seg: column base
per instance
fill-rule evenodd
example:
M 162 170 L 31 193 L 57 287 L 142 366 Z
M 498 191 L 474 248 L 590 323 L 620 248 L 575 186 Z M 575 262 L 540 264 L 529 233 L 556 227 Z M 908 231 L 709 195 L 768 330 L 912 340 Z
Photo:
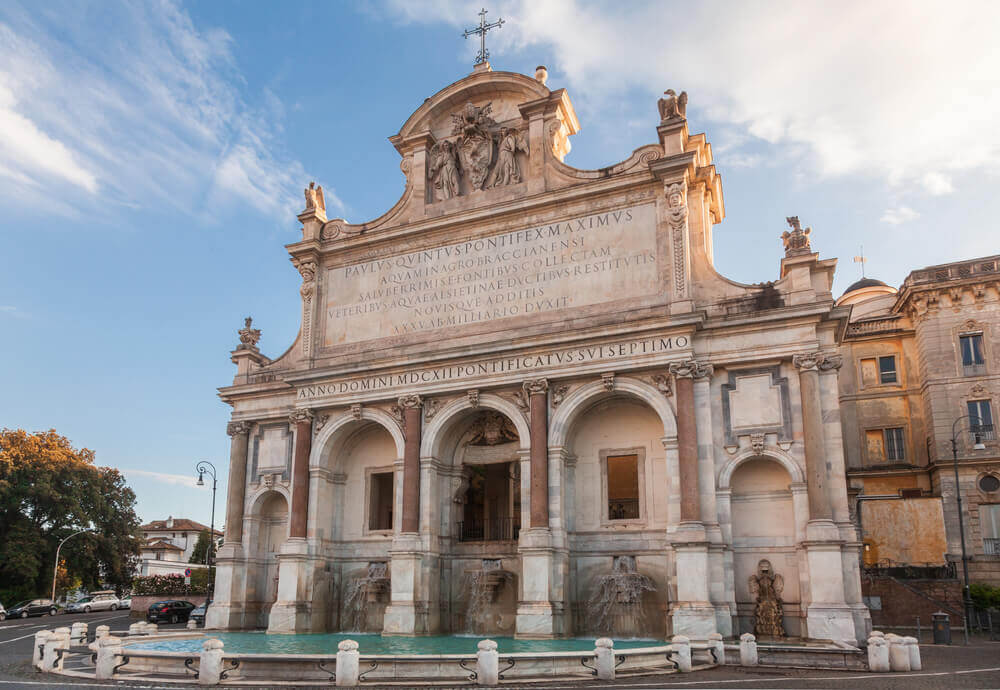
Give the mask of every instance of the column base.
M 806 636 L 811 639 L 820 640 L 828 640 L 847 643 L 853 645 L 857 644 L 859 637 L 855 622 L 855 613 L 850 606 L 843 604 L 820 604 L 810 604 L 807 609 L 806 628 Z
M 279 601 L 273 604 L 268 615 L 268 633 L 290 633 L 311 632 L 312 607 L 311 602 L 298 601 L 284 602 Z
M 312 565 L 309 555 L 309 545 L 305 538 L 289 538 L 284 544 L 278 557 L 278 598 L 269 611 L 267 633 L 311 632 L 312 604 L 311 598 L 312 584 Z
M 709 634 L 717 632 L 717 609 L 709 602 L 679 602 L 672 605 L 670 614 L 672 623 L 672 635 L 684 635 L 693 640 L 706 640 Z
M 402 533 L 395 538 L 389 552 L 390 564 L 391 601 L 384 614 L 382 635 L 409 636 L 436 634 L 439 629 L 439 613 L 436 602 L 437 562 L 436 557 L 430 553 L 426 539 L 418 533 Z
M 386 607 L 383 620 L 382 636 L 414 636 L 435 634 L 429 614 L 430 607 L 428 602 L 424 601 L 404 602 L 391 604 Z
M 238 630 L 250 627 L 246 625 L 245 587 L 246 567 L 243 550 L 241 543 L 228 542 L 220 548 L 216 562 L 216 576 L 212 602 L 206 614 L 205 628 L 221 630 Z

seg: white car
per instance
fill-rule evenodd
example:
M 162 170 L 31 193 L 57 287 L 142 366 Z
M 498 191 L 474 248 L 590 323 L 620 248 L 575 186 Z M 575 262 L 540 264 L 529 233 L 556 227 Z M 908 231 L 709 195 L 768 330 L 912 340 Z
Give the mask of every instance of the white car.
M 119 600 L 112 590 L 94 592 L 89 596 L 85 597 L 65 608 L 67 613 L 88 613 L 92 611 L 117 610 L 121 605 Z
M 6 619 L 7 615 L 6 611 L 1 602 L 0 604 L 0 621 L 2 621 Z

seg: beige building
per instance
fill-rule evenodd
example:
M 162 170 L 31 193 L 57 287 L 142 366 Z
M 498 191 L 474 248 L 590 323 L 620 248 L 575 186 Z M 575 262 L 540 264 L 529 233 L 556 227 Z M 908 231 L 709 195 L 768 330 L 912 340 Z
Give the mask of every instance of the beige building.
M 899 290 L 868 278 L 852 285 L 837 302 L 853 309 L 841 349 L 844 358 L 840 386 L 849 489 L 860 523 L 866 563 L 938 565 L 962 560 L 952 445 L 955 438 L 970 580 L 1000 585 L 1000 451 L 994 431 L 1000 385 L 1000 255 L 923 268 L 910 273 Z M 985 448 L 975 449 L 977 438 Z
M 233 409 L 227 527 L 208 626 L 231 629 L 264 627 L 272 631 L 374 630 L 400 635 L 464 632 L 540 637 L 596 633 L 734 635 L 753 629 L 758 583 L 775 575 L 786 635 L 855 641 L 871 627 L 860 589 L 858 545 L 849 513 L 837 377 L 849 308 L 835 306 L 831 290 L 835 262 L 811 252 L 808 230 L 792 217 L 770 282 L 745 286 L 722 277 L 713 266 L 712 227 L 724 218 L 722 186 L 706 135 L 689 133 L 685 94 L 666 93 L 650 123 L 650 143 L 602 170 L 576 170 L 565 159 L 580 126 L 567 91 L 548 88 L 543 67 L 533 77 L 481 66 L 423 102 L 390 139 L 400 154 L 404 188 L 399 201 L 382 216 L 360 224 L 327 217 L 321 188 L 309 185 L 300 240 L 286 247 L 301 277 L 301 333 L 286 351 L 272 360 L 258 349 L 260 334 L 248 318 L 232 356 L 237 376 L 219 394 Z
M 209 530 L 209 526 L 184 518 L 175 518 L 171 516 L 164 520 L 155 520 L 140 526 L 143 538 L 143 544 L 141 548 L 138 575 L 149 575 L 183 574 L 184 570 L 190 567 L 197 568 L 206 566 L 189 563 L 200 533 Z M 222 538 L 223 532 L 215 531 L 216 538 Z

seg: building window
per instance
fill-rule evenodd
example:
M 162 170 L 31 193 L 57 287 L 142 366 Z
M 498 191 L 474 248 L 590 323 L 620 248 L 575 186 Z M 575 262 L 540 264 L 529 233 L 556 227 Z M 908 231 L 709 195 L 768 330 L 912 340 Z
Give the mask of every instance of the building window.
M 639 488 L 638 455 L 633 455 L 607 456 L 607 490 L 608 520 L 632 520 L 639 519 Z
M 975 334 L 960 335 L 960 342 L 962 358 L 963 374 L 967 376 L 974 375 L 980 375 L 985 373 L 985 361 L 983 347 L 983 338 L 981 333 Z
M 869 462 L 905 462 L 905 445 L 903 427 L 866 430 L 866 443 Z
M 164 558 L 164 552 L 160 551 L 156 551 L 158 552 L 155 552 L 155 560 L 163 560 Z
M 970 431 L 974 434 L 979 434 L 987 438 L 991 438 L 994 430 L 992 419 L 991 409 L 989 400 L 972 400 L 967 402 L 968 413 L 970 420 Z
M 984 543 L 984 551 L 987 555 L 1000 556 L 1000 504 L 980 504 L 979 508 L 980 520 L 980 528 Z
M 980 490 L 986 493 L 991 493 L 1000 489 L 1000 478 L 992 474 L 988 474 L 981 477 L 978 483 Z
M 393 529 L 394 479 L 394 472 L 380 472 L 370 474 L 369 519 L 369 531 L 387 531 Z
M 878 358 L 879 372 L 879 380 L 880 384 L 888 384 L 897 383 L 897 379 L 896 360 L 895 356 L 883 356 Z

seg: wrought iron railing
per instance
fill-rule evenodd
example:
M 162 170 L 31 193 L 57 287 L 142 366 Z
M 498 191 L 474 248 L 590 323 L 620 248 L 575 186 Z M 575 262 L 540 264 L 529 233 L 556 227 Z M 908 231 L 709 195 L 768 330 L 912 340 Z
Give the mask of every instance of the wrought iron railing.
M 608 504 L 608 516 L 610 520 L 631 519 L 639 519 L 639 500 L 637 499 L 609 499 Z
M 490 541 L 510 541 L 518 539 L 520 530 L 520 517 L 503 517 L 484 520 L 467 520 L 457 522 L 459 542 Z
M 993 424 L 970 424 L 970 432 L 974 437 L 978 437 L 978 439 L 973 439 L 978 441 L 992 440 L 996 440 L 995 427 Z
M 989 555 L 1000 556 L 1000 538 L 984 538 L 984 554 Z
M 862 569 L 865 575 L 880 576 L 888 576 L 899 579 L 955 579 L 957 574 L 955 561 L 943 564 L 923 563 L 903 564 L 886 559 L 876 563 L 864 565 Z

